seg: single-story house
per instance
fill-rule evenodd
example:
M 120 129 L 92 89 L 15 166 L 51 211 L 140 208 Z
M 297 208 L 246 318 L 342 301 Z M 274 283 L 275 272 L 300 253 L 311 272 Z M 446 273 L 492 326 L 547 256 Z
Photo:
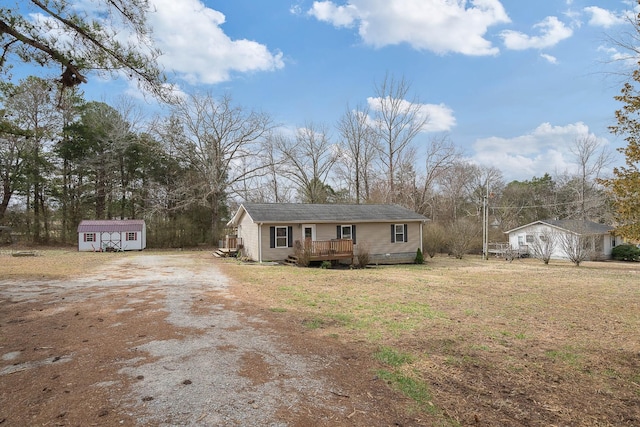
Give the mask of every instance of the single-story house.
M 415 260 L 417 248 L 422 248 L 423 225 L 428 219 L 412 211 L 396 205 L 342 204 L 247 203 L 243 203 L 227 225 L 236 229 L 238 242 L 242 245 L 242 255 L 252 260 L 260 262 L 284 260 L 295 253 L 296 242 L 299 249 L 303 245 L 310 250 L 315 259 L 334 259 L 331 254 L 352 259 L 359 249 L 368 251 L 371 263 L 409 263 Z
M 146 248 L 146 226 L 144 220 L 82 220 L 77 228 L 78 236 L 78 251 L 117 251 L 142 250 Z
M 622 238 L 616 238 L 613 226 L 588 221 L 564 219 L 566 220 L 539 220 L 507 231 L 510 247 L 524 253 L 532 254 L 537 243 L 548 238 L 556 239 L 556 243 L 551 254 L 551 259 L 566 260 L 568 257 L 561 242 L 569 238 L 575 239 L 583 238 L 590 247 L 590 260 L 599 260 L 611 258 L 612 247 L 623 243 Z

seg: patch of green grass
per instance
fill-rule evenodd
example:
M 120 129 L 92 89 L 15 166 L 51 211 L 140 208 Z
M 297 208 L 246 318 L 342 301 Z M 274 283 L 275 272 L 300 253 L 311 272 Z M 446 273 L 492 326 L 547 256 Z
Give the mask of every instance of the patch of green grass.
M 472 350 L 489 351 L 489 347 L 486 345 L 473 345 L 470 347 L 471 349 Z
M 409 364 L 414 361 L 414 357 L 411 354 L 399 352 L 392 348 L 388 347 L 382 347 L 378 352 L 374 353 L 374 358 L 379 361 L 389 366 L 394 367 L 398 367 L 405 364 Z
M 548 357 L 555 360 L 561 361 L 571 366 L 575 367 L 579 367 L 581 357 L 572 347 L 568 346 L 564 346 L 561 350 L 547 350 L 544 354 Z
M 278 313 L 282 313 L 287 312 L 287 309 L 285 308 L 277 307 L 273 307 L 269 309 L 272 312 Z
M 387 305 L 387 309 L 393 311 L 405 314 L 416 315 L 422 318 L 430 319 L 434 319 L 438 317 L 443 317 L 442 313 L 440 313 L 432 309 L 428 304 L 413 301 L 409 301 L 411 302 L 393 303 Z
M 391 385 L 396 388 L 406 396 L 414 400 L 421 409 L 433 414 L 438 412 L 436 408 L 431 401 L 431 394 L 427 384 L 424 382 L 408 376 L 404 374 L 396 372 L 392 372 L 385 370 L 379 370 L 377 373 L 378 377 L 386 381 Z
M 334 313 L 336 314 L 329 314 L 328 317 L 333 320 L 340 324 L 342 326 L 347 326 L 352 324 L 353 322 L 353 316 L 348 314 L 338 313 Z
M 303 325 L 309 329 L 313 330 L 321 328 L 324 324 L 323 320 L 319 318 L 315 318 L 311 319 L 306 319 L 302 321 Z

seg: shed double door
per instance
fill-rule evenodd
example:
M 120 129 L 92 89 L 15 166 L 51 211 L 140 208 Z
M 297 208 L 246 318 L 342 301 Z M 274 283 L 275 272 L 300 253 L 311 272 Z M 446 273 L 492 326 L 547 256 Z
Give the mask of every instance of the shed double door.
M 102 250 L 122 250 L 121 237 L 121 233 L 117 232 L 101 232 L 100 235 L 100 242 Z

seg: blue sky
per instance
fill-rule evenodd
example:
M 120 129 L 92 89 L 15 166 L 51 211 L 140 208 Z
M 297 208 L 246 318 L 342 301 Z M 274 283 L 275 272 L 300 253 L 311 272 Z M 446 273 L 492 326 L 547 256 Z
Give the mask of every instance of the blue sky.
M 612 74 L 622 67 L 622 61 L 610 62 L 626 52 L 616 49 L 606 39 L 631 29 L 625 18 L 637 13 L 637 2 L 618 0 L 345 0 L 323 1 L 293 0 L 150 0 L 157 10 L 150 17 L 156 43 L 166 53 L 160 60 L 171 80 L 184 92 L 209 91 L 215 95 L 229 94 L 240 106 L 269 112 L 276 122 L 291 129 L 312 122 L 333 127 L 348 106 L 365 105 L 386 73 L 410 81 L 413 93 L 431 116 L 426 130 L 413 142 L 419 153 L 431 138 L 446 133 L 473 163 L 500 168 L 507 181 L 575 171 L 569 147 L 576 138 L 592 135 L 611 150 L 623 145 L 622 139 L 611 135 L 607 128 L 614 123 L 614 111 L 621 106 L 613 98 L 621 89 L 622 77 Z M 124 80 L 110 82 L 91 75 L 89 83 L 83 87 L 88 98 L 110 101 L 119 93 L 135 96 L 135 88 Z M 153 111 L 153 105 L 142 104 Z

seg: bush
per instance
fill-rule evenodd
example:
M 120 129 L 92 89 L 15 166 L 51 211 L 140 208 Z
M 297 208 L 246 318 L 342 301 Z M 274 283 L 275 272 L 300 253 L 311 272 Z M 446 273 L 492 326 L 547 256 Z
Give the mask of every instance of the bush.
M 322 262 L 320 266 L 321 269 L 331 269 L 332 265 L 331 261 L 328 261 L 326 260 Z
M 365 268 L 370 262 L 370 253 L 367 245 L 362 243 L 357 246 L 356 257 L 357 261 L 356 262 L 357 267 L 361 268 Z
M 424 257 L 422 252 L 420 248 L 418 248 L 416 253 L 415 262 L 417 264 L 423 264 L 424 262 Z
M 300 241 L 296 241 L 294 245 L 295 256 L 298 258 L 298 265 L 303 267 L 307 267 L 310 265 L 311 253 L 310 249 L 307 245 L 303 245 Z
M 616 246 L 612 250 L 612 257 L 614 260 L 629 261 L 640 261 L 640 248 L 630 244 L 625 244 Z

